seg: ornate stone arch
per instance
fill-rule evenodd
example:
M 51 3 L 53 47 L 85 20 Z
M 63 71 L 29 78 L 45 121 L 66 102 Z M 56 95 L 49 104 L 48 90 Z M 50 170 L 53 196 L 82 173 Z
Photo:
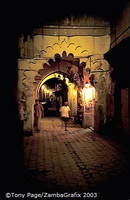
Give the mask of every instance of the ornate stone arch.
M 75 58 L 73 54 L 72 53 L 68 53 L 68 56 L 66 51 L 63 51 L 61 55 L 57 53 L 55 54 L 53 59 L 51 58 L 45 63 L 43 63 L 43 67 L 42 68 L 38 70 L 37 74 L 34 78 L 34 95 L 36 96 L 39 85 L 43 79 L 44 79 L 51 74 L 58 72 L 59 73 L 63 73 L 70 81 L 70 82 L 74 83 L 76 87 L 82 86 L 83 84 L 83 69 L 86 65 L 86 63 L 80 63 L 80 59 L 79 58 Z
M 76 89 L 76 90 L 84 84 L 83 78 L 83 68 L 85 68 L 86 64 L 85 62 L 80 63 L 80 59 L 79 58 L 75 58 L 73 54 L 72 53 L 68 53 L 68 56 L 66 52 L 67 51 L 63 51 L 61 55 L 57 53 L 55 54 L 53 59 L 51 58 L 45 63 L 43 63 L 43 67 L 42 68 L 38 70 L 37 74 L 34 78 L 34 98 L 37 98 L 38 96 L 38 91 L 41 84 L 46 78 L 52 74 L 58 73 L 63 75 L 66 78 L 68 78 L 70 83 L 72 87 L 69 88 L 69 97 L 71 96 L 72 91 Z M 73 112 L 75 115 L 77 111 L 77 108 L 73 109 L 75 103 L 75 107 L 77 107 L 77 103 L 75 99 L 74 101 L 74 98 L 69 98 L 70 104 L 72 106 Z M 75 97 L 76 99 L 77 97 L 77 93 Z
M 48 80 L 50 79 L 48 78 L 52 78 L 56 77 L 56 74 L 62 75 L 67 78 L 69 78 L 67 73 L 63 72 L 59 71 L 61 72 L 57 71 L 53 71 L 55 70 L 52 71 L 49 73 L 43 76 L 42 78 L 38 83 L 35 88 L 37 97 L 38 97 L 39 90 L 42 84 Z

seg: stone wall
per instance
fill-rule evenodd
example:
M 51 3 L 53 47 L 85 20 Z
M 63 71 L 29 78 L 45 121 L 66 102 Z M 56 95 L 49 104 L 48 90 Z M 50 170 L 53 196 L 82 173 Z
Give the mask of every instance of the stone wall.
M 62 54 L 63 50 L 67 52 L 67 54 L 72 53 L 78 58 L 80 58 L 80 62 L 86 62 L 88 67 L 91 69 L 91 73 L 95 75 L 95 86 L 97 94 L 97 98 L 96 109 L 100 106 L 102 106 L 103 112 L 102 117 L 103 115 L 103 121 L 105 121 L 105 104 L 106 92 L 107 86 L 108 88 L 110 84 L 109 75 L 109 66 L 107 62 L 103 59 L 103 54 L 109 50 L 110 44 L 110 35 L 105 33 L 105 35 L 94 36 L 82 35 L 70 36 L 72 37 L 57 35 L 40 35 L 26 36 L 26 40 L 22 35 L 19 41 L 19 49 L 20 57 L 18 60 L 19 82 L 18 84 L 19 94 L 19 99 L 24 99 L 24 129 L 31 132 L 33 123 L 33 107 L 35 96 L 35 91 L 34 88 L 38 87 L 35 83 L 35 76 L 37 76 L 39 70 L 44 68 L 46 62 L 47 63 L 49 58 L 53 58 L 56 53 Z M 49 70 L 47 73 L 49 74 Z
M 111 26 L 111 41 L 110 50 L 105 56 L 108 60 L 111 65 L 113 69 L 113 71 L 111 75 L 113 81 L 113 85 L 115 85 L 115 93 L 114 98 L 112 95 L 111 97 L 111 101 L 114 101 L 114 108 L 111 110 L 114 110 L 114 121 L 115 125 L 117 128 L 130 129 L 129 114 L 129 100 L 128 89 L 130 84 L 129 83 L 129 64 L 128 66 L 129 60 L 130 39 L 130 2 L 126 1 L 124 7 L 122 7 L 122 11 L 121 11 L 119 16 L 117 16 L 115 21 L 112 21 Z

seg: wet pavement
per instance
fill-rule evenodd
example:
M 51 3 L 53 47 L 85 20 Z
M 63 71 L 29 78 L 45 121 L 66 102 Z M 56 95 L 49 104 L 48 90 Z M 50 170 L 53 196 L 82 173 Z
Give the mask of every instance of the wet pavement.
M 78 125 L 70 122 L 68 129 L 68 131 L 64 131 L 63 125 L 61 120 L 57 118 L 48 117 L 41 120 L 41 131 L 33 133 L 33 135 L 24 137 L 24 151 L 25 167 L 27 175 L 26 186 L 28 188 L 36 191 L 61 192 L 71 192 L 69 193 L 79 192 L 84 193 L 91 192 L 93 196 L 94 192 L 98 197 L 85 197 L 85 199 L 115 199 L 119 199 L 120 196 L 122 200 L 130 198 L 129 192 L 129 183 L 125 182 L 129 180 L 129 152 L 128 148 L 121 144 L 117 141 L 113 140 L 106 136 L 104 136 L 94 133 L 89 129 L 83 129 Z M 84 199 L 83 197 L 78 199 Z M 69 198 L 72 199 L 77 199 L 75 198 Z

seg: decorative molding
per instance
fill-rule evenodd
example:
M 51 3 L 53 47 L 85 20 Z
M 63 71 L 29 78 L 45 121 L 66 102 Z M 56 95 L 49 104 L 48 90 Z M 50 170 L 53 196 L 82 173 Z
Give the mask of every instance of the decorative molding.
M 76 45 L 74 43 L 70 43 L 67 47 L 68 48 L 72 45 Z
M 46 49 L 50 48 L 54 50 L 55 49 L 51 46 L 47 46 Z M 46 51 L 45 50 L 45 52 L 46 52 Z
M 71 42 L 69 43 L 65 41 L 67 40 L 63 39 L 62 41 L 58 43 L 58 42 L 48 46 L 43 49 L 37 51 L 37 54 L 35 54 L 35 57 L 41 58 L 45 57 L 46 54 L 48 54 L 48 51 L 50 48 L 53 52 L 55 50 L 54 46 L 58 46 L 60 50 L 61 48 L 64 49 L 64 43 L 67 43 L 65 44 L 66 48 L 66 49 L 70 49 L 68 48 L 71 47 L 71 51 L 76 54 L 79 49 L 79 54 L 81 55 L 85 53 L 87 54 L 86 57 L 88 54 L 89 51 L 86 49 L 82 49 L 82 46 L 79 46 L 78 44 L 78 46 L 74 43 Z
M 85 50 L 81 51 L 81 54 L 85 52 L 88 52 L 88 50 Z
M 79 48 L 81 48 L 81 46 L 77 46 L 75 49 L 75 51 Z
M 34 35 L 39 35 L 56 36 L 66 36 L 70 37 L 75 36 L 88 36 L 86 35 L 94 36 L 98 36 L 110 34 L 110 27 L 109 25 L 105 25 L 103 26 L 45 26 L 42 28 L 38 28 L 34 29 L 33 34 Z
M 83 69 L 86 65 L 86 63 L 84 62 L 80 63 L 80 59 L 79 58 L 75 58 L 73 54 L 71 53 L 70 53 L 67 55 L 66 51 L 63 51 L 62 53 L 62 57 L 60 54 L 56 54 L 54 55 L 54 59 L 50 58 L 47 63 L 43 63 L 43 68 L 39 69 L 37 72 L 37 74 L 34 79 L 35 79 L 34 83 L 37 84 L 35 83 L 39 84 L 41 80 L 43 80 L 48 74 L 57 73 L 55 72 L 62 73 L 67 77 L 68 77 L 70 81 L 74 83 L 75 85 L 79 86 L 83 84 Z

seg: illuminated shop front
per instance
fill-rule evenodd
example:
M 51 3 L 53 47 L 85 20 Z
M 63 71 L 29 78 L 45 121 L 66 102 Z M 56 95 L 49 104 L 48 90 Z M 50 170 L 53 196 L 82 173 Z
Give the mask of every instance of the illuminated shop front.
M 90 128 L 94 129 L 94 114 L 95 98 L 95 89 L 90 83 L 86 83 L 82 91 L 83 108 L 83 118 L 82 125 L 84 128 L 88 127 L 92 127 Z

